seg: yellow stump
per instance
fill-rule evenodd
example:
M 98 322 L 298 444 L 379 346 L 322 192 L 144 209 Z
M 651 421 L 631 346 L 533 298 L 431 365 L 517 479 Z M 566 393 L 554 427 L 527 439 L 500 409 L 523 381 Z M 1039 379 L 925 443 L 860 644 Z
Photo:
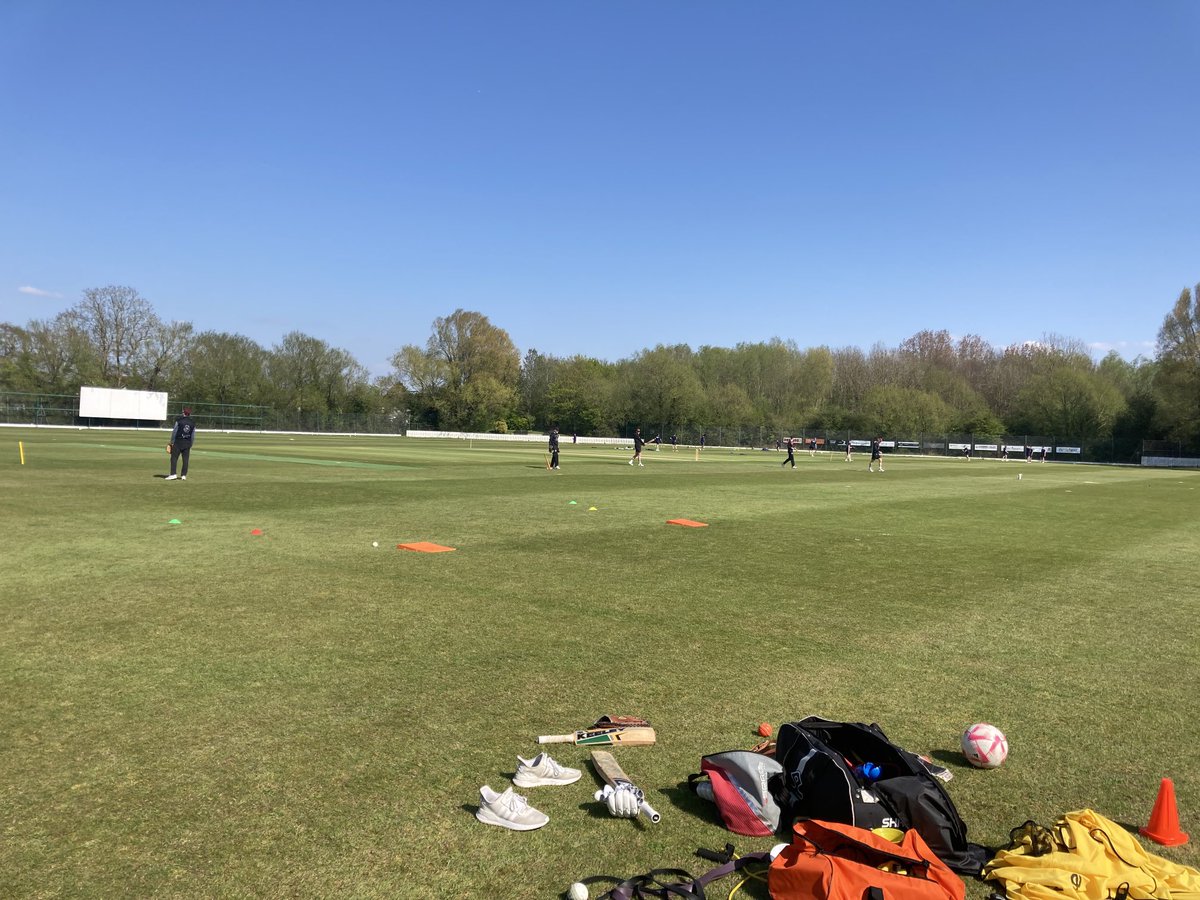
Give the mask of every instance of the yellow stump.
M 25 462 L 23 447 L 23 442 L 19 441 L 18 444 L 19 446 L 20 464 L 24 466 Z

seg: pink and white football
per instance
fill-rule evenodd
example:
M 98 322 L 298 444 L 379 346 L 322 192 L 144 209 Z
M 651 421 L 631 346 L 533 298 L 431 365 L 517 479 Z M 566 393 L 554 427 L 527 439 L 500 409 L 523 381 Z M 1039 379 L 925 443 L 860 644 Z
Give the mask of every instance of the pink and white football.
M 994 726 L 986 723 L 977 723 L 970 726 L 962 735 L 961 744 L 963 754 L 972 765 L 986 769 L 996 768 L 1004 762 L 1008 754 L 1008 743 L 1004 733 Z

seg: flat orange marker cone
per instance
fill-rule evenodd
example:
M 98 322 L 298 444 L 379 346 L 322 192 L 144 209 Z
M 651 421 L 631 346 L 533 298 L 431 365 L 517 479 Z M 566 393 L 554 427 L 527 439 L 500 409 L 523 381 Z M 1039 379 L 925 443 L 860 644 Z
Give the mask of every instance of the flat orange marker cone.
M 1172 780 L 1164 777 L 1161 781 L 1159 792 L 1151 814 L 1149 824 L 1138 830 L 1140 834 L 1164 846 L 1177 846 L 1188 842 L 1188 835 L 1180 830 L 1178 813 L 1174 788 Z
M 262 529 L 256 528 L 250 531 L 251 536 L 259 536 L 263 534 Z

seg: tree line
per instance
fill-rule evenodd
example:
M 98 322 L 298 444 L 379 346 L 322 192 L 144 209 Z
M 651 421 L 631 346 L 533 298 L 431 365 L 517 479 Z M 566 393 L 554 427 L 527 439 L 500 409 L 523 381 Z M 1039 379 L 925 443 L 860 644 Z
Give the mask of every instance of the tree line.
M 189 322 L 165 322 L 135 289 L 118 285 L 87 289 L 78 303 L 51 319 L 0 325 L 0 391 L 75 395 L 81 385 L 164 391 L 191 404 L 242 404 L 319 413 L 371 415 L 412 427 L 475 431 L 546 431 L 551 425 L 583 435 L 624 433 L 632 423 L 680 432 L 703 428 L 759 429 L 775 435 L 810 430 L 887 434 L 1034 434 L 1079 440 L 1108 440 L 1135 451 L 1143 438 L 1170 440 L 1200 448 L 1200 289 L 1184 289 L 1162 322 L 1154 357 L 1126 361 L 1114 351 L 1096 362 L 1081 341 L 1058 335 L 998 349 L 974 334 L 955 339 L 946 331 L 922 330 L 894 347 L 800 348 L 792 339 L 738 344 L 734 347 L 658 345 L 613 363 L 581 355 L 559 357 L 529 349 L 522 356 L 505 330 L 480 313 L 461 309 L 435 320 L 425 343 L 404 345 L 391 357 L 391 372 L 374 380 L 352 354 L 313 336 L 293 331 L 269 348 L 234 332 L 196 331 Z

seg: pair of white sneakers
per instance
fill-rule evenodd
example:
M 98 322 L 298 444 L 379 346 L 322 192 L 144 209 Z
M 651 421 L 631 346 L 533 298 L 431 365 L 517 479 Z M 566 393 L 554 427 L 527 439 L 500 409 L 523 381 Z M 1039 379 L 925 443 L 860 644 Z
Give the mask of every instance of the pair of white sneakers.
M 520 831 L 534 830 L 547 824 L 550 817 L 529 805 L 525 797 L 516 793 L 511 786 L 500 794 L 485 784 L 480 790 L 481 803 L 475 817 L 483 823 Z M 566 785 L 578 781 L 583 774 L 580 770 L 561 766 L 543 751 L 530 761 L 518 756 L 519 764 L 512 783 L 518 787 L 531 787 L 545 785 Z

